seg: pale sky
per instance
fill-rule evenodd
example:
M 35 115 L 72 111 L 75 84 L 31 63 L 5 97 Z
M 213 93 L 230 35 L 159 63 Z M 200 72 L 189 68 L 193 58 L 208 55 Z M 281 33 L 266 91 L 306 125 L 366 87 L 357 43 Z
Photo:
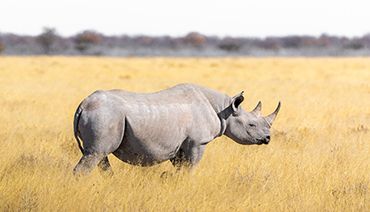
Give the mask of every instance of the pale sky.
M 129 34 L 165 35 L 180 36 L 192 31 L 196 31 L 208 35 L 229 36 L 254 36 L 263 37 L 273 35 L 286 35 L 291 34 L 302 35 L 306 34 L 313 35 L 319 35 L 325 33 L 336 35 L 361 36 L 366 33 L 370 33 L 370 0 L 264 0 L 186 0 L 182 1 L 168 0 L 134 0 L 130 1 L 124 0 L 34 0 L 0 0 L 0 32 L 8 32 L 33 35 L 39 34 L 44 26 L 55 27 L 60 35 L 71 35 L 86 29 L 93 29 L 108 35 Z

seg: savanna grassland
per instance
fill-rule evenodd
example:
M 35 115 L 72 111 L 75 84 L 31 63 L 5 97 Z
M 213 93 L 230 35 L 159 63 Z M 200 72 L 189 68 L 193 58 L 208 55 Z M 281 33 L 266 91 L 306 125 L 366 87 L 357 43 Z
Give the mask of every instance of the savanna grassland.
M 370 211 L 370 58 L 320 58 L 312 59 L 296 58 L 292 59 L 210 58 L 206 59 L 146 58 L 32 57 L 0 57 L 0 210 L 73 211 L 109 210 L 122 211 L 292 211 Z M 101 175 L 97 169 L 89 176 L 76 179 L 72 174 L 72 169 L 81 156 L 73 136 L 72 124 L 74 111 L 82 99 L 97 89 L 117 88 L 140 92 L 151 92 L 166 88 L 182 82 L 192 82 L 216 89 L 232 95 L 244 90 L 246 98 L 242 106 L 250 111 L 260 99 L 263 103 L 263 115 L 272 112 L 278 101 L 282 101 L 282 108 L 273 126 L 271 144 L 262 146 L 242 146 L 225 137 L 221 137 L 208 144 L 205 154 L 194 173 L 181 172 L 177 173 L 169 162 L 147 168 L 131 166 L 121 162 L 112 155 L 110 159 L 115 174 L 111 178 Z M 169 177 L 160 177 L 166 171 L 170 173 Z

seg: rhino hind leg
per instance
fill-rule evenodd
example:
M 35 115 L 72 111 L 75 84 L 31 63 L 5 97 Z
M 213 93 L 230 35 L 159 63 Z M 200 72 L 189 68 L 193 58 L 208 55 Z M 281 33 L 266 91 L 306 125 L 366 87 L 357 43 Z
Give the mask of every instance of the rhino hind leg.
M 102 175 L 106 176 L 110 176 L 109 177 L 113 175 L 113 171 L 111 167 L 110 163 L 107 156 L 103 158 L 98 164 L 99 169 Z
M 118 148 L 122 141 L 124 133 L 125 119 L 115 120 L 115 117 L 109 119 L 110 123 L 106 124 L 106 120 L 99 122 L 93 122 L 83 125 L 79 127 L 79 135 L 83 143 L 83 155 L 73 171 L 75 175 L 84 175 L 90 173 L 97 165 L 100 171 L 105 175 L 112 175 L 113 173 L 109 162 L 107 156 Z
M 90 173 L 106 156 L 102 154 L 89 154 L 82 156 L 82 157 L 78 163 L 75 167 L 73 171 L 74 175 L 82 175 Z

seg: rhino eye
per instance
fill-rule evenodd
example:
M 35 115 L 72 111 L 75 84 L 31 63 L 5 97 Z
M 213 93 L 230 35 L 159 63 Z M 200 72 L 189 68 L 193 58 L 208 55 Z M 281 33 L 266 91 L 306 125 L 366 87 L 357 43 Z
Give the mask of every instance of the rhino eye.
M 256 127 L 256 125 L 251 123 L 247 125 L 251 126 L 249 127 Z

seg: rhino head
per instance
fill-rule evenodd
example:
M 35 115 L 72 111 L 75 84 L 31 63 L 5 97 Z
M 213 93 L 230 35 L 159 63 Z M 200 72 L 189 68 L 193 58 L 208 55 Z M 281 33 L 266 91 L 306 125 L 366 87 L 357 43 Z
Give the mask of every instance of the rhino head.
M 224 120 L 225 128 L 224 134 L 236 142 L 240 144 L 247 145 L 255 144 L 259 145 L 264 144 L 268 144 L 270 141 L 270 128 L 280 109 L 280 101 L 274 112 L 269 115 L 265 117 L 261 116 L 261 111 L 262 105 L 259 101 L 257 105 L 251 112 L 247 112 L 241 108 L 240 104 L 244 101 L 243 92 L 241 93 L 233 97 L 229 106 L 222 112 L 222 116 Z

